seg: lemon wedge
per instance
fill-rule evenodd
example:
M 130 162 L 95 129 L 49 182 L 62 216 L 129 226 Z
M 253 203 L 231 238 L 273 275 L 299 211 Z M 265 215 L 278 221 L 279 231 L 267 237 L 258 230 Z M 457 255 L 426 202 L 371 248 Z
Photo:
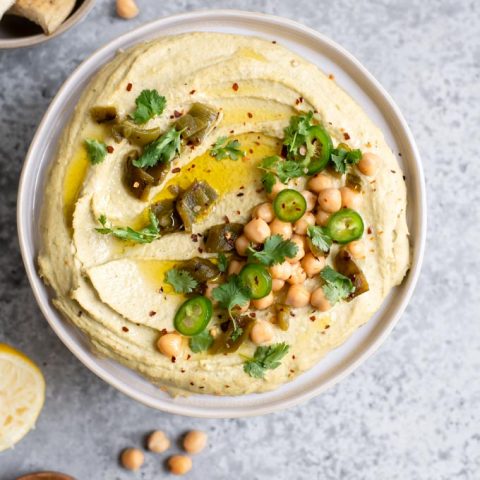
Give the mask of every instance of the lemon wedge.
M 45 398 L 45 381 L 42 373 L 36 364 L 22 353 L 7 345 L 0 343 L 0 452 L 11 447 L 20 440 L 33 428 L 43 406 Z

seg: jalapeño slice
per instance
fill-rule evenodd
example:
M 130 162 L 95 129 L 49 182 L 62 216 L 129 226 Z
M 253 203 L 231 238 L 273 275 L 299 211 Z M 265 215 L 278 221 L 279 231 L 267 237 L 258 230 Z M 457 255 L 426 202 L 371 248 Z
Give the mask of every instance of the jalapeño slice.
M 187 336 L 192 336 L 201 333 L 207 326 L 212 316 L 212 303 L 208 298 L 201 296 L 197 296 L 187 300 L 181 305 L 176 314 L 174 320 L 175 329 L 180 333 Z
M 239 277 L 242 284 L 249 288 L 251 299 L 259 299 L 268 295 L 272 289 L 272 278 L 266 268 L 259 264 L 248 264 L 240 271 Z
M 333 150 L 333 144 L 330 136 L 326 130 L 322 127 L 317 125 L 309 128 L 307 136 L 307 149 L 313 149 L 314 152 L 307 167 L 309 176 L 315 174 L 325 169 L 330 159 L 332 148 Z
M 341 244 L 345 244 L 358 239 L 363 235 L 364 229 L 364 224 L 361 216 L 355 211 L 346 207 L 331 215 L 327 224 L 327 228 L 331 238 L 336 242 Z
M 300 192 L 292 189 L 285 189 L 278 193 L 273 203 L 273 206 L 276 217 L 280 220 L 286 222 L 294 222 L 302 217 L 306 210 L 306 200 Z

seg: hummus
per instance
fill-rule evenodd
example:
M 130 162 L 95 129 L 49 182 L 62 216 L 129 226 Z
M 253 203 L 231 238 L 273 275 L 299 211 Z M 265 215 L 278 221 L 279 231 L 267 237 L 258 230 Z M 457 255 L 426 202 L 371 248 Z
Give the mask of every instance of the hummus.
M 66 128 L 46 186 L 41 225 L 42 247 L 38 258 L 41 275 L 54 291 L 54 304 L 62 314 L 86 335 L 95 351 L 128 366 L 171 393 L 205 393 L 221 395 L 236 395 L 272 390 L 315 365 L 324 355 L 339 345 L 376 312 L 391 289 L 401 283 L 409 266 L 410 257 L 406 216 L 406 188 L 399 165 L 381 133 L 365 113 L 336 83 L 316 67 L 278 44 L 250 37 L 210 33 L 194 33 L 157 39 L 120 53 L 97 73 L 82 96 L 70 123 Z M 358 210 L 365 224 L 366 257 L 357 262 L 368 280 L 369 290 L 349 301 L 338 302 L 325 313 L 308 306 L 293 308 L 289 328 L 283 331 L 274 322 L 272 343 L 286 342 L 290 349 L 277 368 L 267 370 L 263 379 L 248 375 L 243 368 L 245 356 L 253 357 L 257 345 L 247 339 L 235 354 L 193 353 L 185 342 L 181 355 L 171 359 L 159 352 L 156 345 L 161 334 L 174 331 L 173 318 L 186 297 L 175 293 L 165 281 L 165 273 L 182 260 L 218 257 L 203 249 L 202 236 L 211 226 L 229 222 L 247 224 L 253 207 L 267 200 L 258 163 L 266 157 L 281 154 L 284 131 L 293 115 L 314 110 L 316 120 L 329 132 L 335 146 L 344 141 L 352 148 L 375 153 L 381 160 L 374 177 L 361 176 L 362 204 Z M 121 119 L 133 113 L 137 96 L 145 89 L 154 89 L 167 99 L 163 113 L 150 119 L 144 127 L 165 130 L 195 102 L 207 104 L 220 112 L 217 124 L 198 146 L 182 148 L 160 183 L 150 189 L 146 198 L 136 199 L 123 184 L 124 158 L 132 148 L 127 139 L 114 140 L 109 124 L 97 124 L 89 113 L 93 106 L 114 106 Z M 170 185 L 186 188 L 196 180 L 207 182 L 219 195 L 213 207 L 193 224 L 192 231 L 167 233 L 151 243 L 130 243 L 96 231 L 102 214 L 113 224 L 141 228 L 149 205 L 172 196 Z M 237 140 L 246 154 L 243 158 L 218 160 L 209 155 L 212 147 L 221 136 Z M 93 137 L 111 147 L 102 163 L 91 165 L 84 142 Z M 275 322 L 273 309 L 251 310 L 255 319 Z M 307 177 L 290 180 L 291 188 L 303 190 Z M 308 278 L 303 285 L 310 290 L 319 287 L 319 278 Z M 331 177 L 335 188 L 345 184 L 339 175 Z M 210 326 L 215 326 L 221 313 L 215 310 Z

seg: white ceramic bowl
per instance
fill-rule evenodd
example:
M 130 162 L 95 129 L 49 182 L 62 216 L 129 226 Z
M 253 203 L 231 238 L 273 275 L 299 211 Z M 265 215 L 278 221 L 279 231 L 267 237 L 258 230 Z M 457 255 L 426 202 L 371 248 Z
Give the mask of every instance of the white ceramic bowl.
M 424 250 L 426 231 L 426 203 L 424 181 L 419 155 L 409 128 L 394 102 L 368 71 L 351 55 L 338 45 L 317 32 L 290 20 L 261 14 L 237 11 L 207 11 L 183 14 L 160 19 L 132 31 L 118 38 L 99 50 L 81 64 L 64 84 L 52 102 L 37 130 L 27 155 L 20 182 L 18 198 L 18 232 L 23 259 L 32 288 L 40 308 L 53 329 L 64 343 L 88 368 L 114 387 L 142 403 L 167 412 L 199 417 L 238 417 L 268 413 L 306 401 L 339 381 L 351 372 L 377 349 L 388 335 L 406 307 L 418 278 Z M 339 348 L 332 352 L 316 366 L 293 381 L 272 392 L 234 397 L 220 397 L 201 395 L 173 399 L 135 373 L 110 360 L 94 356 L 81 333 L 63 319 L 50 303 L 50 293 L 39 277 L 36 268 L 36 259 L 39 243 L 38 220 L 48 166 L 55 155 L 57 143 L 62 130 L 68 122 L 79 96 L 89 80 L 101 66 L 113 58 L 117 50 L 158 36 L 182 33 L 192 31 L 207 31 L 228 32 L 274 39 L 321 67 L 324 71 L 334 74 L 337 81 L 367 112 L 383 131 L 393 151 L 402 153 L 400 160 L 405 173 L 408 191 L 408 220 L 411 236 L 413 260 L 411 269 L 405 281 L 389 295 L 379 312 L 353 335 Z

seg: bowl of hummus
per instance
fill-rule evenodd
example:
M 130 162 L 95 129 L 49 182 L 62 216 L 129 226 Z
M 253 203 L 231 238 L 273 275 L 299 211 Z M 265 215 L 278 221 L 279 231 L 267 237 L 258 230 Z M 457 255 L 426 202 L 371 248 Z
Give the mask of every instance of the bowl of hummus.
M 345 375 L 381 343 L 405 307 L 417 277 L 423 249 L 425 223 L 423 178 L 415 145 L 401 115 L 385 93 L 354 59 L 318 34 L 284 19 L 240 12 L 208 12 L 161 19 L 112 42 L 81 65 L 58 94 L 40 126 L 27 158 L 19 192 L 19 231 L 25 262 L 37 299 L 51 325 L 71 350 L 92 370 L 124 392 L 149 405 L 172 412 L 200 416 L 234 416 L 264 413 L 308 399 Z M 337 75 L 350 75 L 376 103 L 368 108 L 388 125 L 384 132 L 364 109 L 336 81 Z M 321 70 L 317 52 L 337 62 L 335 73 Z M 39 168 L 29 158 L 43 151 Z M 305 36 L 292 42 L 293 31 Z M 47 128 L 57 133 L 47 140 Z

